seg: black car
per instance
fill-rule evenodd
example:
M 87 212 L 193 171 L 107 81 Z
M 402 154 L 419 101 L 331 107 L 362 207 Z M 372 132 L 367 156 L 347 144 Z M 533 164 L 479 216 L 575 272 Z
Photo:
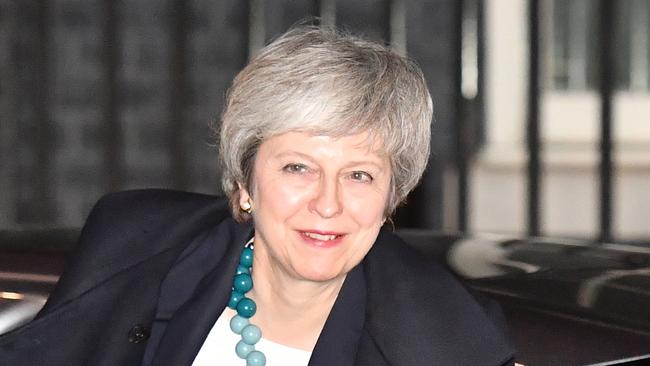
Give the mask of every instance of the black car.
M 650 364 L 650 262 L 650 246 L 613 244 L 537 238 L 516 239 L 493 236 L 471 237 L 418 230 L 400 230 L 396 233 L 414 247 L 444 264 L 479 297 L 495 299 L 501 306 L 513 340 L 518 350 L 517 361 L 527 365 L 609 365 L 613 359 L 618 364 L 640 365 Z M 67 253 L 73 250 L 78 230 L 38 230 L 28 231 L 0 232 L 0 334 L 11 331 L 33 318 L 43 304 L 63 269 Z

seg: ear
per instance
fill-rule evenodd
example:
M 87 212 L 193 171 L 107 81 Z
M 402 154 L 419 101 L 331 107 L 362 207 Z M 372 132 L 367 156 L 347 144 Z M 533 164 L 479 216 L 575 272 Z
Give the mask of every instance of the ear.
M 245 203 L 253 202 L 252 201 L 252 199 L 247 189 L 239 182 L 237 182 L 237 184 L 239 192 L 239 204 L 241 208 Z

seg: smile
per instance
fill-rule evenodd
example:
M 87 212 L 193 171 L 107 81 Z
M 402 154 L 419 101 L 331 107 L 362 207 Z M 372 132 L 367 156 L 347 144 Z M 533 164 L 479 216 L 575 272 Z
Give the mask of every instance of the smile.
M 324 241 L 327 241 L 335 239 L 338 235 L 325 235 L 316 233 L 308 232 L 304 232 L 303 234 L 313 239 Z
M 343 239 L 346 235 L 339 233 L 325 232 L 303 231 L 299 231 L 300 234 L 304 241 L 309 245 L 321 248 L 327 248 L 337 246 L 342 243 Z

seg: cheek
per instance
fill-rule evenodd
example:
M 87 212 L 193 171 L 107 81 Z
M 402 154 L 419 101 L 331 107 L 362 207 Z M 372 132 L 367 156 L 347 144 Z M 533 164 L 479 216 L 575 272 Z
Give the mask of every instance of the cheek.
M 280 179 L 269 179 L 261 182 L 258 186 L 260 189 L 257 193 L 257 206 L 260 210 L 267 211 L 278 217 L 284 217 L 298 210 L 304 205 L 309 193 L 307 187 L 288 184 Z
M 356 221 L 364 226 L 372 226 L 376 224 L 380 226 L 383 219 L 387 201 L 387 195 L 385 195 L 383 191 L 373 191 L 362 194 L 356 194 L 352 192 L 345 197 L 347 211 L 352 215 L 353 215 Z

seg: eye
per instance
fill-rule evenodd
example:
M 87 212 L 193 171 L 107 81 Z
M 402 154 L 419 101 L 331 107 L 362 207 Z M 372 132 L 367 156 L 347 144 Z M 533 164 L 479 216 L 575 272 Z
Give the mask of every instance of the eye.
M 292 163 L 284 166 L 282 170 L 289 173 L 298 174 L 305 173 L 308 171 L 308 167 L 306 165 L 297 163 Z
M 372 182 L 374 178 L 368 173 L 367 172 L 359 171 L 355 171 L 350 174 L 350 178 L 355 181 L 368 183 Z

